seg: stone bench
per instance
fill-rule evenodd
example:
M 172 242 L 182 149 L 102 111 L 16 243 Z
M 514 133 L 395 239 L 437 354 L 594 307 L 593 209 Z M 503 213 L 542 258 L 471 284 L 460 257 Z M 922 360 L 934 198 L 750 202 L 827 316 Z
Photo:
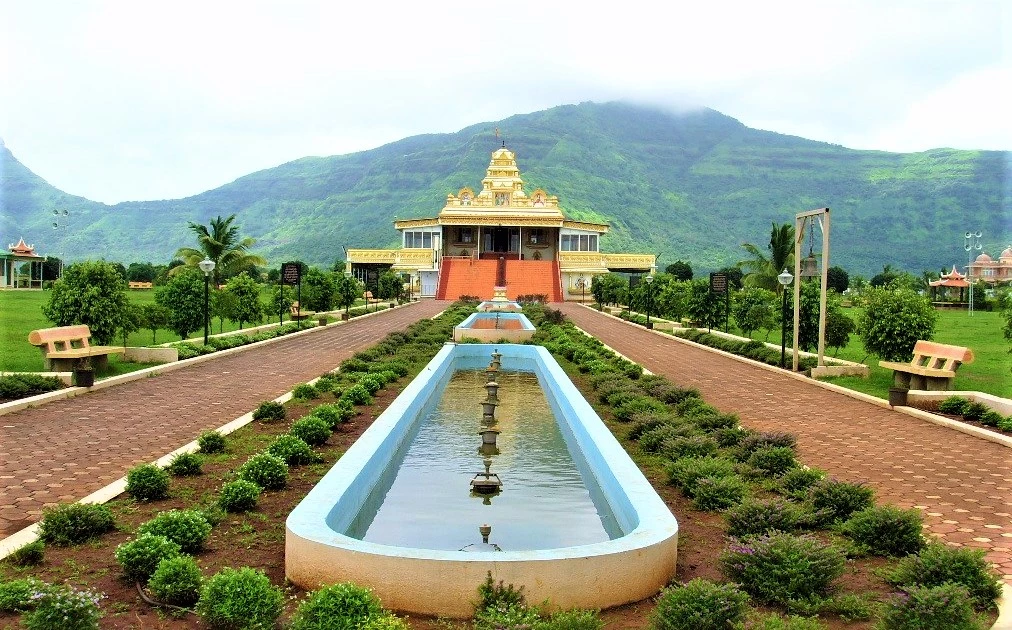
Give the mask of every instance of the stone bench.
M 310 319 L 316 316 L 316 311 L 310 311 L 300 310 L 299 302 L 292 302 L 290 309 L 290 317 L 292 321 L 298 321 Z
M 908 363 L 880 361 L 879 365 L 884 368 L 894 370 L 894 387 L 918 390 L 941 391 L 950 390 L 958 368 L 962 363 L 971 363 L 974 357 L 971 350 L 967 348 L 922 340 L 918 340 L 915 345 L 912 360 Z
M 45 360 L 45 371 L 64 372 L 72 371 L 76 364 L 83 359 L 90 360 L 94 368 L 100 371 L 107 368 L 109 354 L 123 354 L 126 350 L 122 347 L 96 346 L 90 345 L 91 332 L 87 325 L 68 326 L 34 330 L 29 335 L 28 340 L 30 344 L 40 347 Z

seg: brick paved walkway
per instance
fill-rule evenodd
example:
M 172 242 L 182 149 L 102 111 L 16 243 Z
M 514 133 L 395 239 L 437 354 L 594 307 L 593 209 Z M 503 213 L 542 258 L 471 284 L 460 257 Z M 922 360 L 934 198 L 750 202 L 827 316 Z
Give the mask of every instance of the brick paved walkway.
M 852 481 L 868 481 L 876 490 L 879 501 L 921 509 L 927 529 L 951 544 L 986 549 L 988 559 L 997 565 L 1008 584 L 1012 581 L 1012 449 L 883 408 L 783 375 L 722 356 L 569 303 L 561 308 L 574 323 L 632 360 L 682 386 L 696 386 L 707 401 L 722 410 L 738 413 L 744 425 L 761 430 L 787 430 L 798 435 L 799 456 L 806 464 L 826 470 L 835 477 Z
M 45 505 L 80 499 L 123 476 L 132 465 L 153 460 L 193 440 L 203 430 L 216 428 L 252 410 L 258 403 L 280 396 L 292 388 L 338 366 L 340 362 L 362 348 L 371 346 L 391 331 L 402 329 L 414 321 L 434 315 L 445 308 L 448 303 L 427 300 L 394 310 L 270 344 L 162 374 L 0 417 L 0 539 L 36 521 Z

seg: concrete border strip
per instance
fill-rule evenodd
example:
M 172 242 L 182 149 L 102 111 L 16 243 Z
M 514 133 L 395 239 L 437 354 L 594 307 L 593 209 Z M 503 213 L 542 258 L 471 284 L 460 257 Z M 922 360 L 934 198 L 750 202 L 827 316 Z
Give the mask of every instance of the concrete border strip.
M 346 321 L 339 321 L 324 327 L 315 326 L 290 334 L 174 362 L 155 366 L 111 377 L 97 382 L 90 388 L 70 387 L 6 403 L 0 404 L 0 416 L 32 407 L 36 407 L 49 402 L 69 398 L 121 384 L 154 376 L 225 356 L 270 344 L 336 326 L 347 324 L 352 321 L 374 316 L 397 309 L 409 306 L 419 302 L 412 302 L 407 304 L 368 313 Z
M 884 408 L 893 410 L 903 414 L 942 426 L 1010 448 L 1012 448 L 1012 437 L 1007 436 L 922 410 L 905 406 L 890 406 L 888 401 L 871 395 L 846 388 L 832 383 L 828 383 L 807 377 L 803 374 L 786 370 L 685 339 L 660 331 L 646 329 L 633 322 L 584 306 L 591 311 L 663 337 L 698 348 L 770 371 L 774 371 L 780 374 Z

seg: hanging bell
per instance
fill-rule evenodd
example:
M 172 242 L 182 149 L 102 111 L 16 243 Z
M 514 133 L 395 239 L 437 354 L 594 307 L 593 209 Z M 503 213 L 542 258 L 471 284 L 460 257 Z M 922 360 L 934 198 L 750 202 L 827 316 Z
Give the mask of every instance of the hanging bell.
M 800 276 L 804 279 L 809 279 L 818 277 L 820 274 L 818 260 L 810 250 L 809 255 L 801 260 L 801 265 Z

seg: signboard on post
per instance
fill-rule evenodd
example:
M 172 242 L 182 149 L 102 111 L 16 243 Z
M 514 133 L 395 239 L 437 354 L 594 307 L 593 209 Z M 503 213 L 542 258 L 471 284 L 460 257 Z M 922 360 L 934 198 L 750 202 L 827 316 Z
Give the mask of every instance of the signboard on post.
M 296 262 L 288 262 L 281 265 L 281 279 L 283 284 L 294 285 L 298 285 L 301 280 L 301 266 Z
M 728 291 L 728 278 L 726 273 L 720 272 L 710 273 L 709 280 L 710 278 L 710 292 L 717 294 L 726 294 Z

